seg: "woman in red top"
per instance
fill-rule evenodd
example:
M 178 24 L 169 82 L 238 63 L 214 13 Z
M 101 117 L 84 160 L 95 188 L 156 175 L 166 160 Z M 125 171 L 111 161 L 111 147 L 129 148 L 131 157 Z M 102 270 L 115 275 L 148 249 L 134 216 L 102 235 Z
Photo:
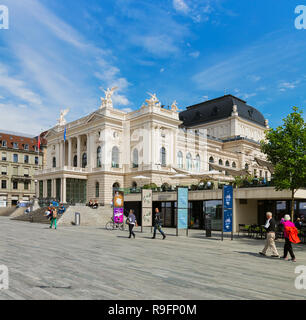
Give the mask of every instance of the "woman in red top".
M 295 231 L 297 231 L 297 230 L 294 224 L 290 221 L 290 217 L 287 213 L 284 217 L 285 218 L 282 218 L 280 223 L 283 224 L 284 228 L 285 245 L 284 246 L 284 255 L 282 258 L 287 261 L 288 259 L 289 258 L 287 256 L 289 251 L 292 261 L 292 262 L 296 262 L 296 259 L 293 251 L 292 246 L 290 239 L 296 239 L 296 243 L 300 241 L 299 240 Z

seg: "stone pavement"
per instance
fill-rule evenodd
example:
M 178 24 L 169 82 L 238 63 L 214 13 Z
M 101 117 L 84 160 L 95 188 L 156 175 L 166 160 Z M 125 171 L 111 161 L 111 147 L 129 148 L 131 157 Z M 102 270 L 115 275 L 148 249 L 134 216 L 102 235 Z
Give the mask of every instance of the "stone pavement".
M 136 232 L 136 239 L 127 239 L 127 232 L 117 231 L 108 231 L 101 227 L 60 227 L 56 230 L 51 230 L 45 225 L 10 220 L 5 217 L 0 217 L 0 265 L 9 266 L 9 290 L 0 290 L 0 299 L 42 299 L 46 300 L 65 299 L 152 299 L 156 300 L 187 299 L 305 299 L 306 290 L 296 290 L 294 284 L 296 276 L 295 267 L 299 265 L 306 265 L 306 245 L 295 246 L 298 263 L 292 263 L 277 259 L 261 257 L 257 254 L 263 247 L 264 240 L 253 240 L 244 238 L 232 240 L 226 239 L 223 243 L 217 238 L 206 239 L 201 231 L 192 231 L 189 238 L 174 236 L 175 230 L 167 230 L 169 236 L 163 241 L 158 233 L 157 240 L 151 240 L 151 234 Z M 281 254 L 283 243 L 278 241 L 277 246 Z

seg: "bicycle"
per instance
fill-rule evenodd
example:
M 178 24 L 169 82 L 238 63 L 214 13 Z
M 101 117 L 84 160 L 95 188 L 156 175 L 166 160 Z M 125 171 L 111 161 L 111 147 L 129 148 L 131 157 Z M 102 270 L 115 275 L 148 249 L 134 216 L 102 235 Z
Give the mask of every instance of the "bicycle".
M 115 223 L 113 218 L 111 218 L 111 221 L 107 222 L 106 227 L 105 225 L 106 230 L 119 230 L 124 231 L 124 225 L 123 221 L 122 223 L 115 222 L 117 223 Z

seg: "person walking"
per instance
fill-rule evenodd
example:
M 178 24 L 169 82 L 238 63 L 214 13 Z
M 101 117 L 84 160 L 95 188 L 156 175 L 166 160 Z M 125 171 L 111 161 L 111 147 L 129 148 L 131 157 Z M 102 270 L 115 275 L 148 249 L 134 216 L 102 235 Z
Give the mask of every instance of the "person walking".
M 288 257 L 287 256 L 289 251 L 290 257 L 291 255 L 292 262 L 296 262 L 296 260 L 292 247 L 292 243 L 298 243 L 301 241 L 298 237 L 298 231 L 294 223 L 290 221 L 290 215 L 286 214 L 281 220 L 281 223 L 284 227 L 284 236 L 285 240 L 284 249 L 284 257 L 283 255 L 282 259 L 288 261 Z
M 134 213 L 134 210 L 132 209 L 130 209 L 128 219 L 127 218 L 127 223 L 129 226 L 129 238 L 131 238 L 133 236 L 135 240 L 135 232 L 134 234 L 133 229 L 136 223 L 136 217 Z
M 259 254 L 266 256 L 267 251 L 270 247 L 271 251 L 272 249 L 272 253 L 271 257 L 279 258 L 280 257 L 278 253 L 277 249 L 275 245 L 275 235 L 276 225 L 275 221 L 272 216 L 272 214 L 271 212 L 267 212 L 266 215 L 267 220 L 265 225 L 264 227 L 266 230 L 267 234 L 266 243 L 264 248 Z
M 162 223 L 160 213 L 158 208 L 156 208 L 155 211 L 154 228 L 153 236 L 152 239 L 155 239 L 156 235 L 156 230 L 158 230 L 161 234 L 163 237 L 163 241 L 166 237 L 166 236 L 164 232 L 162 231 L 161 226 Z
M 52 230 L 53 222 L 56 230 L 57 228 L 57 210 L 56 208 L 52 208 L 52 214 L 50 227 Z

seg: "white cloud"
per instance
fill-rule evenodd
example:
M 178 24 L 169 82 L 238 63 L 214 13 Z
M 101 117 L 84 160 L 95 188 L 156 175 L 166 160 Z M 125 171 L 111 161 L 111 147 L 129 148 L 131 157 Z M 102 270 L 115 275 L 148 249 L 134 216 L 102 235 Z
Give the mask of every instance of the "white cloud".
M 175 10 L 181 12 L 185 13 L 185 14 L 189 12 L 189 10 L 190 10 L 188 5 L 182 0 L 173 0 L 173 6 Z
M 280 83 L 279 86 L 279 90 L 282 92 L 284 92 L 288 90 L 289 89 L 295 89 L 296 87 L 300 82 L 299 80 L 291 82 L 287 82 L 285 81 Z
M 35 93 L 29 89 L 27 87 L 25 82 L 14 77 L 9 75 L 9 73 L 7 67 L 2 64 L 0 64 L 0 89 L 5 90 L 12 95 L 21 100 L 31 104 L 37 105 L 41 105 L 42 103 L 41 98 Z
M 192 52 L 188 55 L 194 58 L 198 58 L 200 56 L 200 52 L 198 51 L 194 51 L 196 52 Z

